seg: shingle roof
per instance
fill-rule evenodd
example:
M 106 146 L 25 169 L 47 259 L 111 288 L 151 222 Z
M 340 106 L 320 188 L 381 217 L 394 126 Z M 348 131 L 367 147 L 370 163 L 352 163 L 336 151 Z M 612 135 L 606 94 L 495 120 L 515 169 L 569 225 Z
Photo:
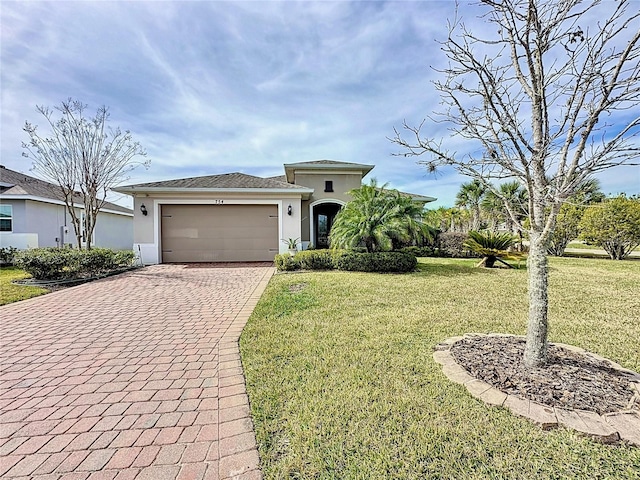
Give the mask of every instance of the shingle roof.
M 3 166 L 0 166 L 0 194 L 9 196 L 12 195 L 25 195 L 64 202 L 64 197 L 59 186 L 19 172 L 11 170 Z M 132 210 L 110 202 L 106 202 L 103 208 L 125 213 L 132 213 Z M 77 203 L 82 203 L 82 198 L 81 194 L 76 192 L 74 196 Z
M 291 189 L 305 188 L 283 181 L 278 177 L 262 178 L 237 172 L 233 173 L 195 177 L 153 182 L 131 185 L 121 187 L 116 191 L 129 191 L 142 190 L 147 188 L 160 189 L 164 188 L 197 189 Z

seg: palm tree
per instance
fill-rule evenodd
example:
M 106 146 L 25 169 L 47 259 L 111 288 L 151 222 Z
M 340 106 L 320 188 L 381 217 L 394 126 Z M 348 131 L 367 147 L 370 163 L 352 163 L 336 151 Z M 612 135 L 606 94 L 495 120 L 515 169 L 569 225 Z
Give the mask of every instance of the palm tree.
M 374 178 L 369 184 L 347 192 L 354 198 L 344 206 L 336 216 L 330 234 L 331 247 L 336 248 L 355 248 L 363 244 L 368 252 L 392 250 L 394 241 L 406 242 L 419 239 L 432 236 L 432 229 L 422 222 L 423 205 L 413 201 L 411 198 L 396 191 L 387 190 L 385 185 L 379 188 Z
M 472 214 L 471 230 L 477 230 L 480 228 L 481 218 L 481 203 L 486 190 L 483 184 L 479 180 L 475 179 L 470 182 L 462 184 L 456 198 L 456 206 L 468 208 Z

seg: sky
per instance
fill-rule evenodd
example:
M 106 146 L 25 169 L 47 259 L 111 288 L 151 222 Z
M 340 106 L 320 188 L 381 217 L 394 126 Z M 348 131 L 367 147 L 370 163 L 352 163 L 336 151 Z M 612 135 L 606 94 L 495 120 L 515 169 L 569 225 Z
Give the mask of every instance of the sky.
M 261 176 L 282 175 L 283 164 L 323 159 L 376 165 L 369 176 L 400 190 L 439 198 L 432 206 L 453 206 L 460 183 L 470 180 L 444 168 L 434 177 L 413 159 L 395 155 L 404 151 L 389 139 L 402 124 L 416 125 L 438 108 L 439 98 L 431 82 L 440 76 L 434 69 L 446 63 L 437 41 L 446 38 L 447 19 L 454 17 L 455 4 L 452 0 L 392 1 L 275 2 L 215 1 L 16 2 L 3 0 L 0 4 L 1 163 L 8 168 L 30 174 L 31 161 L 22 157 L 25 121 L 41 126 L 45 120 L 36 111 L 36 105 L 54 106 L 71 97 L 87 104 L 90 115 L 102 104 L 110 108 L 110 125 L 129 130 L 147 151 L 150 168 L 133 170 L 126 184 L 235 172 Z M 640 167 L 621 167 L 598 174 L 604 193 L 640 193 Z M 491 27 L 463 0 L 460 12 L 467 25 L 481 32 Z M 428 134 L 447 139 L 449 133 L 440 125 L 431 125 Z M 132 203 L 127 195 L 110 198 L 126 206 Z M 478 147 L 456 142 L 458 149 Z

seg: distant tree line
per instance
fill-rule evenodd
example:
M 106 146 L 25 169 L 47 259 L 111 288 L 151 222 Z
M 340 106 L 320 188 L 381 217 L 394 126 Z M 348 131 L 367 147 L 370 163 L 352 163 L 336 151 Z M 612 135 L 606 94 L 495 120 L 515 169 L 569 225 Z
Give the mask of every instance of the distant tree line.
M 601 247 L 614 259 L 625 259 L 632 251 L 640 245 L 640 199 L 637 195 L 628 197 L 624 194 L 609 198 L 601 191 L 599 181 L 591 178 L 581 184 L 575 193 L 560 207 L 556 227 L 547 249 L 549 255 L 563 256 L 569 242 L 580 239 L 588 244 Z M 487 189 L 479 181 L 475 180 L 461 185 L 456 197 L 455 207 L 449 208 L 444 207 L 424 211 L 424 222 L 441 232 L 457 232 L 466 233 L 472 231 L 508 232 L 521 239 L 516 248 L 523 249 L 527 239 L 526 232 L 529 200 L 526 190 L 516 181 L 502 183 L 494 189 Z M 520 221 L 513 222 L 514 217 Z M 524 229 L 518 226 L 524 225 Z

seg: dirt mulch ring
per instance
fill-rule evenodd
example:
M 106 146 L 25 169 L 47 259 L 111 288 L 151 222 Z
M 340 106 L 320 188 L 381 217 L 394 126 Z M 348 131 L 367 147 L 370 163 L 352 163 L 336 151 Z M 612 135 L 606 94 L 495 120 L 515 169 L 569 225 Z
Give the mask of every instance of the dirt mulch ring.
M 629 375 L 617 369 L 609 362 L 595 358 L 587 354 L 574 352 L 555 345 L 549 345 L 549 364 L 543 368 L 526 369 L 522 361 L 525 342 L 523 338 L 511 336 L 469 336 L 451 345 L 450 351 L 457 363 L 468 371 L 470 375 L 485 382 L 503 392 L 554 407 L 591 411 L 601 414 L 633 409 L 640 411 L 640 393 Z

